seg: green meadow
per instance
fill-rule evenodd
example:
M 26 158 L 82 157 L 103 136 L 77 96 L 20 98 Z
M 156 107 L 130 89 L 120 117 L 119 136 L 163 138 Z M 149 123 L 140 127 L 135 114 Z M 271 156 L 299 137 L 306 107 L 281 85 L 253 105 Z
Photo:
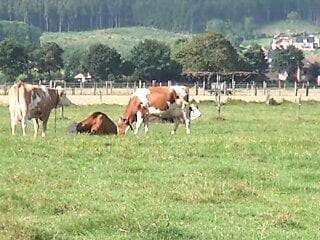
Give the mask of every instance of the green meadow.
M 130 239 L 309 239 L 320 239 L 320 211 L 320 109 L 317 103 L 302 103 L 300 119 L 297 115 L 297 106 L 293 104 L 272 105 L 232 103 L 221 106 L 224 120 L 216 120 L 214 103 L 203 103 L 198 106 L 204 115 L 193 122 L 191 135 L 186 135 L 182 125 L 175 136 L 170 135 L 171 124 L 152 124 L 148 135 L 130 133 L 123 137 L 113 136 L 68 135 L 65 130 L 71 122 L 81 120 L 93 111 L 103 111 L 116 122 L 125 107 L 104 105 L 80 107 L 72 106 L 65 109 L 65 119 L 57 119 L 57 130 L 55 134 L 53 114 L 50 119 L 46 138 L 32 136 L 32 122 L 29 122 L 28 137 L 22 138 L 20 125 L 17 136 L 10 136 L 8 107 L 0 107 L 0 239 Z
M 122 55 L 127 57 L 130 53 L 131 49 L 135 46 L 141 41 L 145 39 L 155 39 L 166 43 L 170 45 L 180 38 L 190 37 L 190 35 L 175 33 L 157 29 L 144 27 L 128 27 L 124 28 L 120 28 L 99 30 L 78 32 L 50 33 L 44 33 L 41 37 L 41 42 L 55 42 L 60 45 L 63 49 L 67 51 L 77 49 L 87 49 L 90 45 L 98 43 L 106 44 L 114 48 L 122 54 Z

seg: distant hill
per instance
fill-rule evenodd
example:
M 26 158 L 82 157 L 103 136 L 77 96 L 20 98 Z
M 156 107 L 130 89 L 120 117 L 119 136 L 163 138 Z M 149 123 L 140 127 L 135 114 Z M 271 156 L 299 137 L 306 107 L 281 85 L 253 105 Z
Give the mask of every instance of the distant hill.
M 101 30 L 78 32 L 47 33 L 43 33 L 41 39 L 41 43 L 48 42 L 55 42 L 61 46 L 64 50 L 68 51 L 73 49 L 82 48 L 86 48 L 91 45 L 95 43 L 103 43 L 115 48 L 117 50 L 124 56 L 128 56 L 132 47 L 138 44 L 141 40 L 146 39 L 154 39 L 165 42 L 170 45 L 180 38 L 191 36 L 189 35 L 180 34 L 152 28 L 140 27 L 129 27 L 127 28 L 117 28 Z
M 304 33 L 311 34 L 316 34 L 320 33 L 320 26 L 312 24 L 312 23 L 305 21 L 298 20 L 294 21 L 285 20 L 283 21 L 278 22 L 268 25 L 264 26 L 256 30 L 256 35 L 261 36 L 272 37 L 277 34 L 282 33 L 286 33 L 292 35 L 300 34 Z

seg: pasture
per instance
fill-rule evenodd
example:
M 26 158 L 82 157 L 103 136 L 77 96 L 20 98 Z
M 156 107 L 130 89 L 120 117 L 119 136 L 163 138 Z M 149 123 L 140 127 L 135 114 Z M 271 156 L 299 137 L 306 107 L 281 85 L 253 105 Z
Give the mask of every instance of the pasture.
M 8 108 L 0 106 L 0 239 L 319 239 L 320 211 L 320 138 L 319 103 L 305 103 L 302 107 L 300 121 L 296 115 L 296 105 L 287 103 L 277 106 L 235 103 L 224 105 L 222 112 L 225 120 L 216 120 L 214 116 L 215 107 L 211 102 L 198 105 L 204 116 L 192 123 L 192 134 L 186 136 L 183 126 L 179 127 L 177 135 L 171 136 L 169 132 L 170 125 L 151 124 L 149 136 L 142 133 L 136 136 L 131 133 L 123 137 L 102 137 L 85 135 L 71 136 L 66 133 L 67 125 L 76 120 L 81 120 L 93 111 L 103 111 L 115 121 L 123 112 L 124 107 L 109 105 L 70 107 L 65 110 L 66 119 L 58 119 L 56 132 L 52 113 L 46 139 L 32 137 L 32 121 L 28 126 L 28 137 L 22 138 L 20 127 L 16 137 L 10 136 Z

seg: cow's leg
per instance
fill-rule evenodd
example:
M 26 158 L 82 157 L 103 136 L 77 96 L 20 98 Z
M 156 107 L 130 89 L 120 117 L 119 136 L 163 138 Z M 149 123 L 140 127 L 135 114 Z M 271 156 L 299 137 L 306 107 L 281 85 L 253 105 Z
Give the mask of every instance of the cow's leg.
M 186 131 L 187 134 L 190 134 L 191 133 L 190 126 L 190 119 L 189 114 L 185 111 L 183 111 L 183 119 L 185 123 Z
M 175 134 L 180 122 L 179 118 L 175 117 L 176 118 L 173 118 L 174 123 L 173 124 L 173 128 L 171 132 L 171 134 Z
M 11 127 L 12 135 L 15 135 L 15 129 L 17 122 L 16 118 L 17 117 L 13 116 L 11 118 Z
M 143 123 L 143 119 L 141 111 L 138 111 L 137 114 L 136 128 L 134 133 L 137 134 L 142 123 Z
M 38 119 L 34 118 L 31 120 L 33 120 L 34 130 L 34 136 L 36 137 L 38 133 L 39 125 Z
M 47 126 L 48 118 L 47 120 L 43 120 L 42 127 L 42 137 L 45 137 L 46 136 Z
M 26 136 L 27 120 L 27 116 L 22 116 L 21 122 L 22 128 L 23 136 Z
M 145 134 L 147 134 L 149 130 L 149 123 L 148 118 L 147 116 L 144 120 L 144 126 Z

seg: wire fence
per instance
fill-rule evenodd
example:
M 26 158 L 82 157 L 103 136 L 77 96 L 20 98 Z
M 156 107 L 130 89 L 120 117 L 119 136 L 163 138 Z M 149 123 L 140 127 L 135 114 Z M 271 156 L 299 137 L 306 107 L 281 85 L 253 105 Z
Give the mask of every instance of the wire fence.
M 263 95 L 278 96 L 295 96 L 302 95 L 307 96 L 311 95 L 313 96 L 317 95 L 320 96 L 320 86 L 315 83 L 303 82 L 285 82 L 281 81 L 263 82 L 237 83 L 234 81 L 226 82 L 210 82 L 206 81 L 198 82 L 179 82 L 169 81 L 163 82 L 155 81 L 141 81 L 129 82 L 119 81 L 81 82 L 66 82 L 62 80 L 53 80 L 49 81 L 41 82 L 41 85 L 54 88 L 60 86 L 65 89 L 67 95 L 129 95 L 135 90 L 139 88 L 144 88 L 152 86 L 168 86 L 183 85 L 189 88 L 191 95 L 210 95 L 217 94 L 247 96 L 259 96 Z M 0 95 L 7 95 L 10 88 L 14 83 L 8 83 L 0 85 Z M 35 82 L 32 84 L 40 84 L 39 82 Z

